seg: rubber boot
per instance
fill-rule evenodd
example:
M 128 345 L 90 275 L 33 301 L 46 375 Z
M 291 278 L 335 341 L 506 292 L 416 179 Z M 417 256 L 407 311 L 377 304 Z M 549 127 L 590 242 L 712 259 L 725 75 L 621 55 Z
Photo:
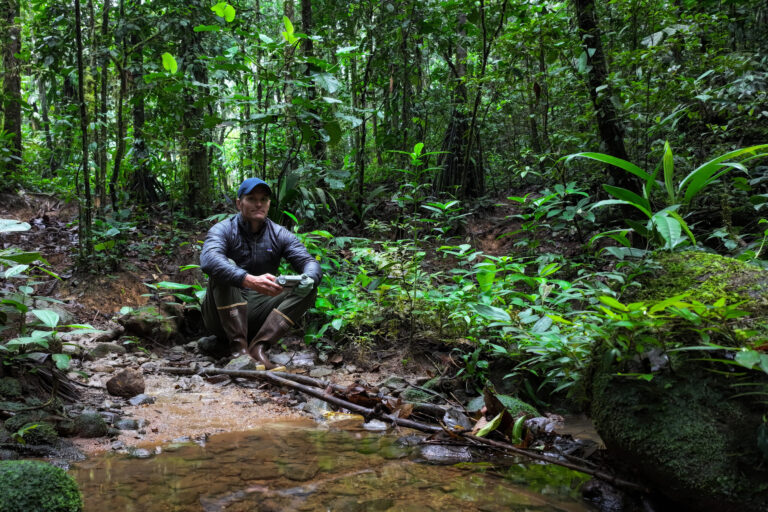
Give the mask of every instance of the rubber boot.
M 247 304 L 240 304 L 218 309 L 218 313 L 221 325 L 229 340 L 233 355 L 240 355 L 248 352 L 247 335 Z
M 252 358 L 264 365 L 267 370 L 280 371 L 285 370 L 285 367 L 276 365 L 268 359 L 266 352 L 272 344 L 282 338 L 293 325 L 293 321 L 283 313 L 277 309 L 273 309 L 267 317 L 255 337 L 251 340 L 248 351 Z

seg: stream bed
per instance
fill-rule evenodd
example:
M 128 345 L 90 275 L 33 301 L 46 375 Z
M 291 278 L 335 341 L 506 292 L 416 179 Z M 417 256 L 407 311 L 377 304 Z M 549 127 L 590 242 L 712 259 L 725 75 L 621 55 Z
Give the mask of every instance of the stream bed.
M 163 512 L 176 511 L 227 511 L 421 511 L 584 511 L 592 509 L 582 502 L 579 489 L 587 476 L 560 467 L 507 458 L 504 465 L 472 462 L 444 465 L 424 461 L 422 448 L 407 446 L 395 436 L 356 431 L 317 428 L 298 423 L 268 424 L 258 430 L 214 435 L 202 443 L 188 442 L 167 444 L 155 449 L 151 458 L 139 458 L 126 454 L 108 453 L 94 456 L 73 466 L 70 471 L 82 489 L 86 511 Z M 429 446 L 432 454 L 443 447 Z

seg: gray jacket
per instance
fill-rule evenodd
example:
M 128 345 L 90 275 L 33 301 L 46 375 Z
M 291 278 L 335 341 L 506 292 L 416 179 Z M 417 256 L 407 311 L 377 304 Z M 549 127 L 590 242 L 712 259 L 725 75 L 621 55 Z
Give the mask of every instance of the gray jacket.
M 233 286 L 241 286 L 246 274 L 259 275 L 267 273 L 277 275 L 281 258 L 285 258 L 297 273 L 302 273 L 312 277 L 316 284 L 321 280 L 322 273 L 319 263 L 310 254 L 296 236 L 283 227 L 267 219 L 261 231 L 257 233 L 252 232 L 249 225 L 242 220 L 241 213 L 216 224 L 208 231 L 200 257 L 201 268 L 212 279 Z

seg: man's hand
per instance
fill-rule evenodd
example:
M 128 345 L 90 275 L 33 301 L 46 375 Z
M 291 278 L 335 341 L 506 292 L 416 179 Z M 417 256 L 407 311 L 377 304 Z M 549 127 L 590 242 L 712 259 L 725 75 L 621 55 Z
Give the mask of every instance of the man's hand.
M 295 289 L 293 294 L 302 298 L 307 296 L 311 292 L 314 287 L 314 280 L 306 274 L 301 274 L 301 281 Z
M 243 281 L 242 285 L 244 288 L 253 290 L 268 296 L 275 296 L 282 292 L 283 288 L 275 282 L 276 278 L 271 274 L 268 273 L 258 276 L 247 274 Z

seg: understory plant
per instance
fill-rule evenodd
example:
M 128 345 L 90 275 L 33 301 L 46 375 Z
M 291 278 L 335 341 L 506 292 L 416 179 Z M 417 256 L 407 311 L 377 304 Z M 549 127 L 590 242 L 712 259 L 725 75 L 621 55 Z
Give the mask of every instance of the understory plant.
M 768 144 L 756 145 L 728 152 L 708 161 L 694 169 L 678 182 L 675 173 L 674 157 L 669 143 L 665 142 L 664 149 L 661 161 L 652 172 L 646 172 L 638 166 L 627 161 L 602 153 L 586 152 L 569 155 L 560 159 L 566 163 L 578 158 L 586 158 L 617 167 L 639 178 L 641 194 L 625 188 L 604 184 L 603 188 L 613 199 L 604 200 L 592 205 L 591 209 L 614 205 L 625 205 L 636 209 L 649 219 L 645 224 L 631 219 L 624 219 L 628 226 L 639 235 L 646 239 L 650 247 L 673 251 L 690 243 L 695 246 L 697 242 L 692 231 L 684 219 L 694 198 L 730 171 L 737 170 L 747 173 L 746 162 L 766 156 Z M 627 238 L 613 238 L 624 244 L 628 252 L 632 250 Z

